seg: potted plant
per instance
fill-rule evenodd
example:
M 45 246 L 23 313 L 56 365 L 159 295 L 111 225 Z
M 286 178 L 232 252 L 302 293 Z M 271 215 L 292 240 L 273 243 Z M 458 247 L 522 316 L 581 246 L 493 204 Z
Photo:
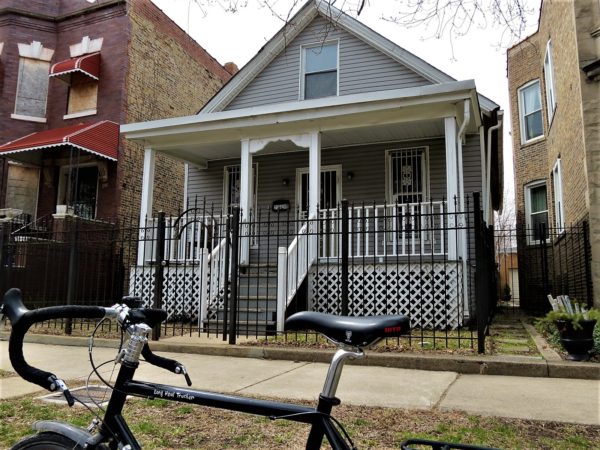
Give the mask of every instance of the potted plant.
M 560 336 L 560 342 L 562 346 L 568 353 L 567 359 L 577 361 L 584 361 L 590 359 L 590 351 L 594 345 L 593 332 L 597 322 L 600 318 L 600 311 L 593 309 L 587 310 L 585 306 L 581 305 L 575 300 L 570 300 L 568 296 L 560 296 L 555 299 L 548 296 L 553 309 L 541 320 L 547 324 L 552 323 L 556 328 Z

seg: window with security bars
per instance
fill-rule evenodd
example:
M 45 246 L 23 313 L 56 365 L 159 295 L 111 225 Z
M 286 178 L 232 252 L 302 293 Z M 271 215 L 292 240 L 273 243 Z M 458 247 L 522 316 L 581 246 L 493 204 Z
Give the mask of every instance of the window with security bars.
M 240 206 L 241 169 L 240 165 L 225 166 L 224 189 L 225 208 L 228 212 L 233 206 Z M 253 163 L 253 192 L 254 208 L 256 211 L 257 187 L 257 165 Z
M 388 170 L 390 194 L 389 199 L 391 203 L 399 204 L 414 203 L 419 203 L 427 200 L 428 192 L 428 172 L 427 147 L 417 147 L 390 151 L 388 154 Z

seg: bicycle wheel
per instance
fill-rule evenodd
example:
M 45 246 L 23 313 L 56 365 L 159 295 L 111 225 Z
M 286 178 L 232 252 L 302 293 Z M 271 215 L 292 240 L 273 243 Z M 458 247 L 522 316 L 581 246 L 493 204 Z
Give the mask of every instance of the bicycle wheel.
M 71 450 L 78 449 L 82 449 L 74 441 L 64 436 L 55 433 L 47 432 L 43 432 L 35 435 L 29 436 L 16 443 L 10 450 L 63 450 L 67 449 Z

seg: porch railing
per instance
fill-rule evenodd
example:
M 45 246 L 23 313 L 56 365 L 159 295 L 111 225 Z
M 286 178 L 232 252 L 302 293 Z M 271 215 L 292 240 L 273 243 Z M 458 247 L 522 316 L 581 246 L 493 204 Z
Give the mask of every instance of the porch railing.
M 280 247 L 278 251 L 277 300 L 277 331 L 282 333 L 284 326 L 284 315 L 287 307 L 307 275 L 309 270 L 315 259 L 316 251 L 316 228 L 318 223 L 315 217 L 313 219 L 303 223 L 297 235 L 288 248 Z

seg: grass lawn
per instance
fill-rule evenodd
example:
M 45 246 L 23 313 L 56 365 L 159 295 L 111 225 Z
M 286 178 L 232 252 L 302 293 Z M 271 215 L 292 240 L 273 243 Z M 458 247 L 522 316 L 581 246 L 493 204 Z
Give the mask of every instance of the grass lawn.
M 335 415 L 346 427 L 359 449 L 396 449 L 405 438 L 416 437 L 484 445 L 507 449 L 600 449 L 600 427 L 525 420 L 474 416 L 459 412 L 427 411 L 409 411 L 394 409 L 343 405 L 335 409 Z M 303 449 L 308 430 L 305 425 L 283 421 L 273 421 L 260 417 L 158 400 L 136 400 L 129 401 L 125 409 L 125 416 L 139 441 L 147 449 L 193 448 L 200 449 Z M 20 438 L 30 433 L 30 424 L 36 420 L 52 419 L 65 420 L 83 427 L 87 426 L 92 418 L 91 413 L 81 407 L 70 408 L 41 402 L 29 396 L 0 402 L 0 448 L 7 448 Z

